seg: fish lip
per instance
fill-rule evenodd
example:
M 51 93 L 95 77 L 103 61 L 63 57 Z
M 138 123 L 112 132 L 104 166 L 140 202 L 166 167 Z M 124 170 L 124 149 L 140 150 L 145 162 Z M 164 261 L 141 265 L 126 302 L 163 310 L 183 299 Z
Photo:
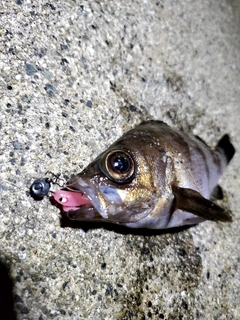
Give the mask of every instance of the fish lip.
M 92 207 L 103 217 L 101 218 L 107 219 L 108 215 L 101 206 L 100 202 L 98 198 L 98 194 L 97 190 L 95 186 L 90 180 L 86 182 L 83 178 L 75 176 L 66 186 L 66 188 L 69 190 L 83 193 L 91 201 Z M 76 207 L 76 211 L 77 210 L 81 207 Z

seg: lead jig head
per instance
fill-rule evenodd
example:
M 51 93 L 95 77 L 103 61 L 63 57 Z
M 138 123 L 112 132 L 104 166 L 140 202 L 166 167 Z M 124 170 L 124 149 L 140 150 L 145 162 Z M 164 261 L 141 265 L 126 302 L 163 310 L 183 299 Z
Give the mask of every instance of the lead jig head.
M 51 180 L 48 178 L 43 178 L 41 179 L 36 179 L 32 184 L 30 187 L 30 193 L 32 197 L 36 200 L 42 200 L 44 196 L 46 196 L 48 193 L 50 189 L 51 185 Z

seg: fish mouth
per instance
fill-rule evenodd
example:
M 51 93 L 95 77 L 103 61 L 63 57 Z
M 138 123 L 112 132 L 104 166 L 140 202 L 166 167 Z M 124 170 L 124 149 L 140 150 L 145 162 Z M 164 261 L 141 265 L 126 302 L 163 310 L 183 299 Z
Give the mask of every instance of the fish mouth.
M 61 208 L 62 212 L 66 214 L 70 219 L 75 220 L 83 221 L 88 220 L 107 220 L 109 217 L 109 213 L 114 215 L 114 212 L 116 212 L 116 204 L 122 204 L 122 201 L 119 196 L 115 189 L 108 186 L 100 186 L 96 187 L 94 183 L 91 182 L 91 179 L 86 179 L 90 181 L 86 181 L 80 177 L 76 176 L 67 184 L 65 190 L 58 190 L 54 192 L 53 197 L 58 204 Z
M 80 207 L 72 208 L 71 207 L 72 212 L 74 210 L 80 210 L 83 215 L 85 214 L 86 209 L 88 209 L 88 211 L 96 211 L 96 213 L 100 214 L 101 217 L 105 219 L 109 217 L 108 216 L 105 211 L 100 204 L 98 191 L 94 184 L 90 181 L 86 182 L 80 177 L 74 177 L 66 187 L 67 189 L 75 192 L 82 195 L 82 198 L 87 196 L 88 202 L 86 205 L 81 205 Z M 92 220 L 95 217 L 91 217 Z
M 120 224 L 134 222 L 138 221 L 146 217 L 149 213 L 151 209 L 150 204 L 142 204 L 140 209 L 138 203 L 133 206 L 126 204 L 126 194 L 123 190 L 104 182 L 100 179 L 96 180 L 84 176 L 84 179 L 78 175 L 68 182 L 65 190 L 58 190 L 54 192 L 53 197 L 57 203 L 61 206 L 62 212 L 68 216 L 71 220 L 86 221 L 103 221 Z
M 62 214 L 66 215 L 69 219 L 82 221 L 87 220 L 99 220 L 104 219 L 98 212 L 93 205 L 90 199 L 84 193 L 80 191 L 75 189 L 70 189 L 59 190 L 55 191 L 52 196 L 54 204 L 61 210 Z

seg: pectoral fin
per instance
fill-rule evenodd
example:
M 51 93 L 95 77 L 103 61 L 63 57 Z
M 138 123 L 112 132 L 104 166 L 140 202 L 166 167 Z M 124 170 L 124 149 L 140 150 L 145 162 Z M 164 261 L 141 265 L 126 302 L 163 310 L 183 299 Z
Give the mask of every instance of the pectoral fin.
M 215 221 L 230 222 L 232 221 L 232 217 L 225 210 L 204 197 L 198 192 L 194 190 L 190 189 L 177 187 L 173 186 L 173 191 L 175 198 L 175 207 L 184 211 L 192 213 L 207 220 Z

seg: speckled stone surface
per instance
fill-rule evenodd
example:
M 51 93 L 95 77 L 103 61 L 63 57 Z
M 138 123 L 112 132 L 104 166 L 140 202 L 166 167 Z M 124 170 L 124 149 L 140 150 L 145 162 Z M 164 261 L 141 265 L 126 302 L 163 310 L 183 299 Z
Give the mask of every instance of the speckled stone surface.
M 132 1 L 123 0 L 109 1 L 59 1 L 2 0 L 0 6 L 0 200 L 1 204 L 0 217 L 0 263 L 8 268 L 13 285 L 16 319 L 96 319 L 100 320 L 127 319 L 240 319 L 240 313 L 240 196 L 239 162 L 240 130 L 240 6 L 238 0 Z M 34 201 L 29 195 L 28 188 L 35 178 L 44 177 L 47 170 L 60 174 L 63 179 L 82 170 L 93 158 L 124 132 L 145 119 L 160 119 L 175 127 L 198 135 L 213 147 L 222 134 L 229 133 L 238 152 L 220 181 L 224 191 L 224 200 L 219 203 L 232 211 L 234 221 L 231 225 L 206 222 L 189 229 L 170 233 L 147 235 L 127 233 L 110 227 L 83 229 L 81 224 L 63 227 L 58 211 L 48 200 Z M 4 295 L 8 289 L 1 286 Z

